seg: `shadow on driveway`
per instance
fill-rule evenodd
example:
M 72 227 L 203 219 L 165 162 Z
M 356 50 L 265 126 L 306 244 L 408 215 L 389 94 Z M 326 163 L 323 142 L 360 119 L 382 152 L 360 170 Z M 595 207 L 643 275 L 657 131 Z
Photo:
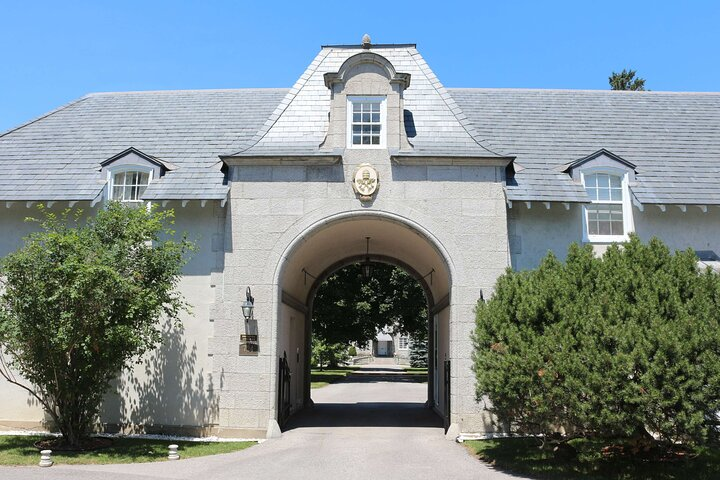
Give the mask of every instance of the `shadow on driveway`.
M 289 419 L 283 431 L 287 431 L 299 428 L 318 427 L 417 427 L 431 428 L 435 427 L 442 428 L 443 424 L 442 419 L 423 403 L 369 402 L 352 404 L 344 403 L 321 403 L 299 412 Z

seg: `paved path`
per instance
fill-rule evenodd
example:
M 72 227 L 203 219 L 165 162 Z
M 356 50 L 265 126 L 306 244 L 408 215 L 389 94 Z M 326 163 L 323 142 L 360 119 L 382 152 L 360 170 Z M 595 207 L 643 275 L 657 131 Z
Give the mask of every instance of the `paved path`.
M 195 479 L 204 480 L 237 479 L 247 480 L 360 479 L 406 478 L 416 480 L 450 478 L 455 480 L 476 479 L 499 480 L 517 478 L 493 470 L 475 459 L 460 445 L 445 439 L 440 419 L 423 405 L 427 390 L 427 384 L 404 381 L 393 376 L 387 381 L 386 377 L 360 376 L 313 391 L 314 408 L 293 418 L 281 439 L 270 440 L 241 452 L 179 461 L 147 464 L 91 466 L 54 466 L 48 469 L 36 467 L 0 468 L 0 478 L 4 480 L 67 479 Z

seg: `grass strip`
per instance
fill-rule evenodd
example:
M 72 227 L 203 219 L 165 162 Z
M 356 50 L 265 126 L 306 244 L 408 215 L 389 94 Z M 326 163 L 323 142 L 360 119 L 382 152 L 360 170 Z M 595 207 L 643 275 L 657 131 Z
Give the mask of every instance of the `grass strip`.
M 327 368 L 322 370 L 318 369 L 311 369 L 311 389 L 321 388 L 344 378 L 352 372 L 359 368 L 356 366 L 350 366 L 344 367 L 340 366 L 331 369 Z
M 53 452 L 52 457 L 55 464 L 63 465 L 74 464 L 113 464 L 154 462 L 167 460 L 169 444 L 177 444 L 181 459 L 226 453 L 242 450 L 256 444 L 256 442 L 203 442 L 160 440 L 153 440 L 138 438 L 115 438 L 113 445 L 107 448 L 89 452 Z M 35 465 L 39 462 L 40 454 L 32 443 L 47 437 L 37 436 L 9 435 L 0 437 L 0 465 L 10 466 Z
M 697 449 L 685 458 L 674 460 L 656 460 L 644 459 L 639 456 L 606 457 L 600 452 L 609 442 L 579 439 L 568 442 L 579 452 L 577 458 L 570 460 L 557 460 L 551 451 L 539 449 L 539 440 L 534 438 L 506 438 L 501 439 L 464 441 L 464 445 L 480 459 L 489 464 L 496 470 L 521 475 L 533 479 L 601 480 L 678 480 L 682 479 L 707 480 L 720 478 L 720 450 L 716 448 L 705 448 Z

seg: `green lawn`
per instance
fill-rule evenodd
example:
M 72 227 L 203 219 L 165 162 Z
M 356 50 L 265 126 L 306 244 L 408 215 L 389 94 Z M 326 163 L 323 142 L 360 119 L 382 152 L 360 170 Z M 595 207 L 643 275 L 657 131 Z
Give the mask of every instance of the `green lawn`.
M 357 366 L 348 366 L 344 367 L 340 366 L 332 369 L 325 368 L 322 372 L 318 369 L 311 369 L 311 388 L 321 388 L 343 378 L 353 371 L 357 370 Z
M 570 442 L 579 452 L 578 458 L 568 461 L 554 460 L 552 452 L 538 450 L 539 440 L 530 438 L 508 438 L 488 440 L 468 441 L 463 443 L 482 460 L 490 464 L 498 470 L 523 475 L 533 479 L 594 480 L 677 480 L 685 479 L 707 480 L 720 478 L 720 452 L 718 448 L 698 450 L 696 457 L 679 460 L 658 460 L 654 461 L 624 457 L 604 458 L 600 452 L 605 443 L 585 440 L 574 440 Z
M 110 447 L 92 452 L 74 453 L 53 452 L 52 456 L 55 464 L 101 464 L 124 463 L 138 463 L 160 461 L 167 461 L 168 445 L 177 443 L 181 459 L 226 453 L 242 450 L 256 444 L 256 442 L 197 442 L 141 439 L 133 438 L 116 438 L 114 444 Z M 37 465 L 40 457 L 39 451 L 33 446 L 34 442 L 43 438 L 39 436 L 0 436 L 0 465 Z

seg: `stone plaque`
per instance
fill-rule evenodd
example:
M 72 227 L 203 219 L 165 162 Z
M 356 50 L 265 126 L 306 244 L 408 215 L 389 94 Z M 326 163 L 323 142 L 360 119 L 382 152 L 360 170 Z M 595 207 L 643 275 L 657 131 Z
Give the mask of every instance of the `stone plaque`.
M 258 355 L 259 351 L 259 344 L 257 335 L 252 335 L 242 334 L 240 337 L 239 355 L 249 356 Z

